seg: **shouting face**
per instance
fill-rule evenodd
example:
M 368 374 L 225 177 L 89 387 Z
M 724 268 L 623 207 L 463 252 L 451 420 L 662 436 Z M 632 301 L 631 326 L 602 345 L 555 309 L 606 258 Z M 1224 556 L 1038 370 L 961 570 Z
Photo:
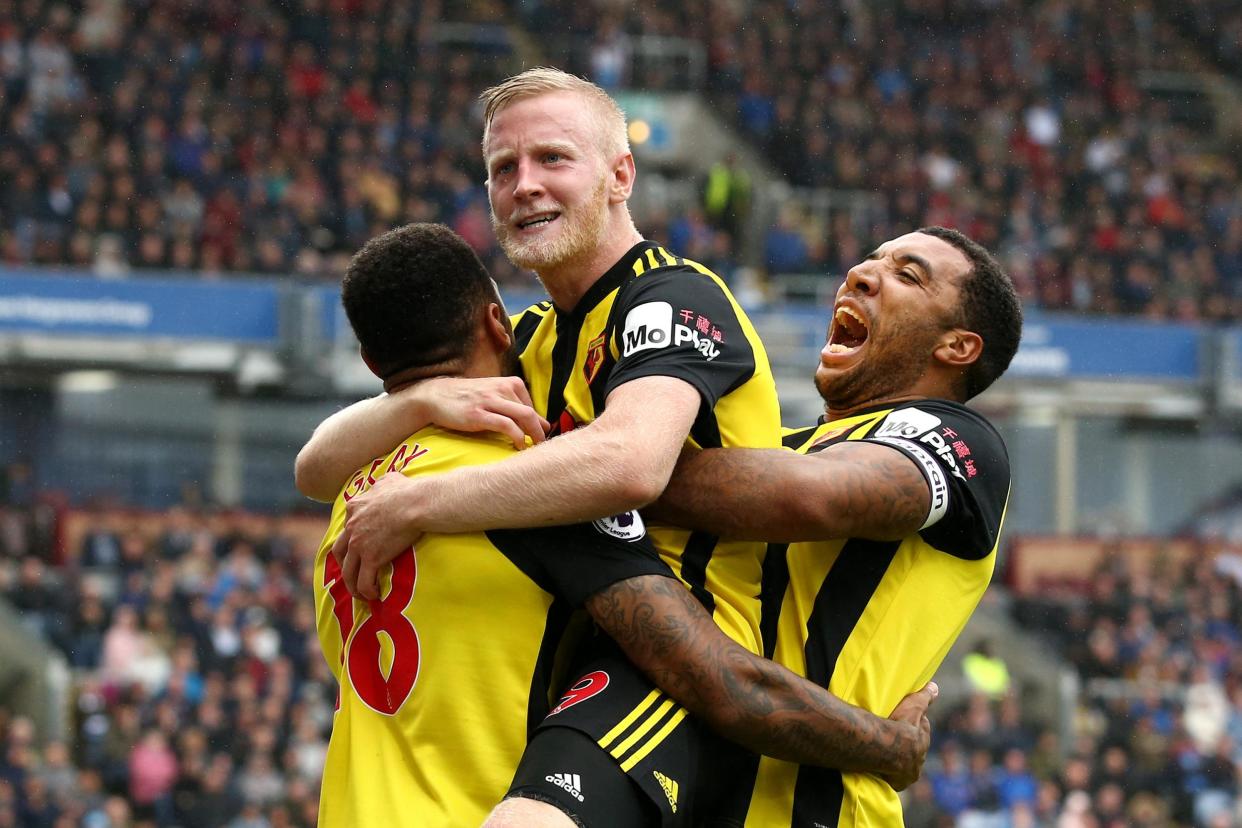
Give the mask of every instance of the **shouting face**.
M 877 402 L 926 392 L 920 383 L 936 360 L 935 353 L 947 331 L 960 324 L 960 285 L 971 266 L 965 255 L 943 239 L 915 232 L 884 243 L 862 262 L 851 269 L 837 293 L 827 338 L 815 376 L 816 388 L 832 410 L 853 410 Z

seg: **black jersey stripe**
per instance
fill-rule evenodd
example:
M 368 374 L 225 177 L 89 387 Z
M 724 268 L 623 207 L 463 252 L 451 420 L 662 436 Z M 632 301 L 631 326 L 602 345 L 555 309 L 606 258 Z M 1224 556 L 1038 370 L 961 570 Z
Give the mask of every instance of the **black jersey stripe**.
M 528 310 L 519 317 L 518 322 L 514 329 L 515 342 L 519 353 L 526 349 L 535 331 L 544 317 L 542 314 Z
M 900 546 L 901 541 L 876 541 L 854 538 L 845 543 L 819 589 L 811 614 L 807 621 L 808 631 L 806 650 L 807 678 L 822 686 L 827 687 L 846 642 L 874 594 Z
M 791 431 L 782 438 L 782 443 L 785 448 L 795 450 L 799 450 L 808 439 L 813 435 L 817 428 L 816 426 Z
M 799 768 L 795 790 L 790 828 L 834 828 L 838 825 L 844 793 L 844 786 L 841 771 L 804 765 Z
M 777 641 L 779 617 L 790 579 L 787 557 L 789 544 L 770 544 L 767 549 L 763 565 L 761 592 L 760 591 L 761 613 L 760 626 L 764 656 L 772 660 Z
M 556 322 L 556 336 L 552 353 L 552 371 L 549 384 L 549 392 L 546 409 L 546 419 L 555 427 L 566 405 L 565 392 L 577 362 L 578 340 L 582 320 L 572 315 L 558 315 Z
M 690 430 L 690 437 L 694 439 L 701 448 L 722 448 L 722 441 L 715 409 L 706 407 L 704 401 L 700 399 L 699 412 Z
M 550 710 L 550 695 L 557 672 L 557 663 L 563 649 L 565 633 L 574 610 L 567 601 L 555 597 L 550 605 L 532 676 L 527 705 L 527 739 L 531 738 L 535 730 Z
M 680 577 L 686 583 L 697 600 L 711 613 L 715 608 L 715 599 L 706 586 L 706 570 L 718 541 L 718 537 L 701 531 L 696 531 L 691 534 L 687 542 L 682 556 Z
M 808 637 L 805 649 L 807 678 L 820 686 L 828 687 L 843 648 L 880 584 L 900 545 L 900 541 L 882 542 L 860 539 L 851 539 L 846 542 L 820 588 L 807 624 Z M 836 826 L 844 793 L 843 781 L 839 771 L 803 766 L 799 769 L 794 795 L 793 824 L 809 826 L 819 824 Z

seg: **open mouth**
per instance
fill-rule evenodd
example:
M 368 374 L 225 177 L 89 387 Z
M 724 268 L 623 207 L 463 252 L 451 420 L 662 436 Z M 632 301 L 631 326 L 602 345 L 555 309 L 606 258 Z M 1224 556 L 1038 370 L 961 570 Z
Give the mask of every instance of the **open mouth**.
M 866 322 L 860 314 L 848 306 L 838 306 L 834 314 L 832 326 L 830 331 L 827 352 L 832 353 L 843 354 L 852 352 L 863 345 L 868 337 L 868 330 Z
M 532 229 L 548 225 L 560 216 L 560 212 L 548 212 L 531 215 L 515 223 L 519 230 L 525 230 Z

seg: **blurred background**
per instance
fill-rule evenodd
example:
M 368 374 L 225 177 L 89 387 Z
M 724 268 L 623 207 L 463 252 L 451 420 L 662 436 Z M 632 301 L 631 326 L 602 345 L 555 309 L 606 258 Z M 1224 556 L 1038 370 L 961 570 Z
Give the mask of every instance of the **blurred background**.
M 877 243 L 927 223 L 957 227 L 997 252 L 1016 282 L 1028 313 L 1023 346 L 1007 376 L 976 402 L 1006 437 L 1016 478 L 995 585 L 941 671 L 934 747 L 923 780 L 905 796 L 909 826 L 1237 826 L 1242 745 L 1242 155 L 1242 6 L 1233 0 L 872 0 L 486 1 L 274 0 L 0 0 L 0 826 L 312 826 L 335 691 L 314 636 L 309 570 L 327 513 L 296 495 L 293 456 L 320 418 L 379 387 L 362 366 L 339 308 L 337 284 L 350 254 L 372 235 L 410 221 L 448 222 L 478 250 L 515 308 L 540 296 L 537 282 L 507 263 L 491 236 L 480 157 L 479 90 L 529 65 L 551 64 L 585 75 L 613 92 L 627 110 L 639 174 L 633 208 L 640 231 L 726 277 L 760 329 L 778 373 L 786 424 L 808 424 L 821 410 L 810 380 L 840 277 Z

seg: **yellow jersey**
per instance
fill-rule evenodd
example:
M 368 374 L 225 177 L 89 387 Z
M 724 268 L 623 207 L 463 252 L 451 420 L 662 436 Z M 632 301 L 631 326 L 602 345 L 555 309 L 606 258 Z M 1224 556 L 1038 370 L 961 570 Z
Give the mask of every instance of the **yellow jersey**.
M 430 427 L 411 436 L 388 455 L 357 471 L 336 499 L 329 527 L 315 558 L 314 587 L 320 644 L 340 687 L 321 791 L 321 825 L 435 828 L 480 824 L 506 791 L 532 728 L 549 712 L 549 693 L 564 681 L 556 672 L 570 615 L 585 598 L 612 583 L 642 574 L 672 574 L 654 553 L 637 514 L 569 527 L 427 536 L 403 552 L 381 573 L 381 599 L 374 601 L 354 600 L 345 588 L 330 549 L 343 528 L 346 503 L 387 473 L 434 474 L 464 466 L 497 461 L 515 452 L 509 440 L 495 435 L 465 435 Z
M 1001 437 L 983 417 L 959 403 L 928 399 L 886 407 L 786 434 L 785 446 L 801 453 L 824 451 L 845 440 L 862 440 L 884 444 L 902 452 L 920 467 L 931 491 L 931 511 L 921 531 L 895 542 L 851 538 L 771 546 L 765 566 L 763 627 L 767 655 L 799 675 L 827 688 L 842 700 L 887 717 L 902 698 L 930 681 L 986 590 L 992 575 L 1010 488 L 1009 460 Z M 902 825 L 901 803 L 892 788 L 876 776 L 797 765 L 762 757 L 745 821 L 747 827 L 852 828 Z

